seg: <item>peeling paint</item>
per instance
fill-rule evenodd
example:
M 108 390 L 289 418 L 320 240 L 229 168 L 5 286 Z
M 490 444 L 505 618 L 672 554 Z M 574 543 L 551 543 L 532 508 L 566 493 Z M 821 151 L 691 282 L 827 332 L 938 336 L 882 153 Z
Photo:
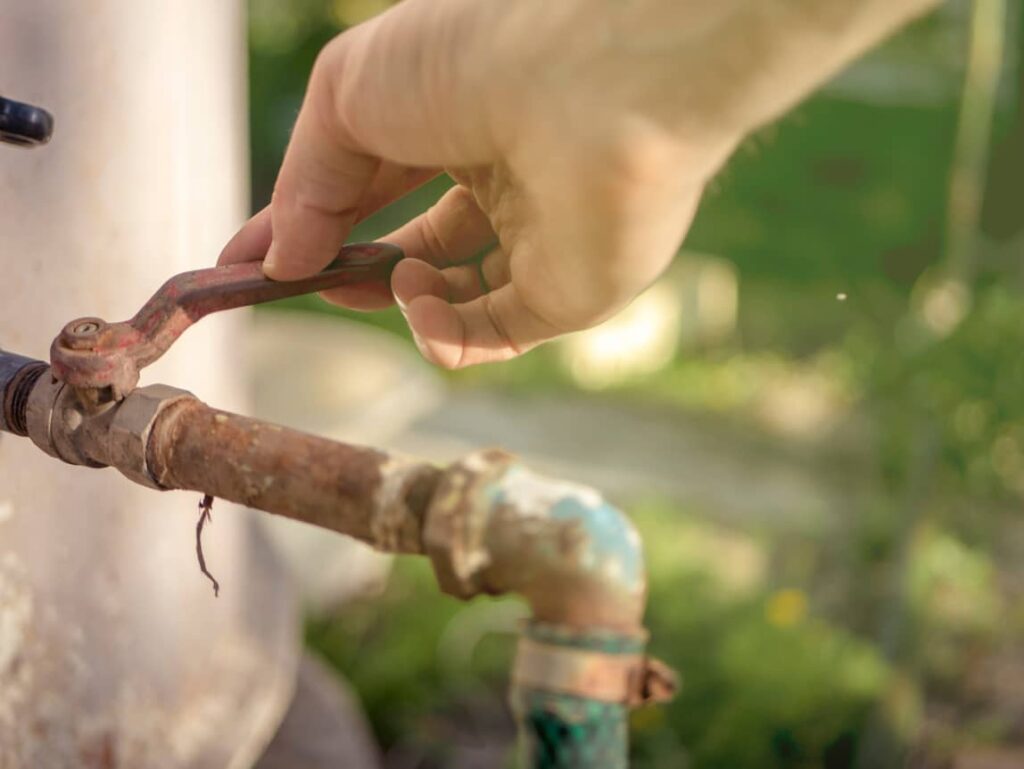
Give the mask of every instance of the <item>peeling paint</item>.
M 406 496 L 412 483 L 424 475 L 424 467 L 423 463 L 391 455 L 379 467 L 380 482 L 373 496 L 370 526 L 374 547 L 387 552 L 396 552 L 402 550 L 402 544 L 404 540 L 419 538 L 419 534 L 416 514 L 409 509 Z M 408 550 L 408 544 L 404 549 Z
M 502 501 L 514 506 L 523 513 L 530 513 L 546 516 L 556 504 L 567 499 L 575 499 L 580 504 L 589 508 L 596 507 L 604 504 L 602 497 L 593 489 L 569 482 L 552 480 L 538 475 L 520 467 L 512 467 L 501 480 L 500 489 Z

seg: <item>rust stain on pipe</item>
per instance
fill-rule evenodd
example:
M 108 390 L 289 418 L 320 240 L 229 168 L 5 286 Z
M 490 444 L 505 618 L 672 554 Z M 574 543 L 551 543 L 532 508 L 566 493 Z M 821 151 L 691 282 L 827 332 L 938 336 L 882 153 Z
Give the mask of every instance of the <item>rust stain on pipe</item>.
M 165 488 L 194 490 L 350 535 L 384 551 L 422 553 L 421 530 L 425 513 L 442 472 L 430 465 L 401 459 L 373 449 L 352 446 L 211 408 L 191 397 L 165 409 L 152 431 L 147 450 L 147 463 L 154 480 Z

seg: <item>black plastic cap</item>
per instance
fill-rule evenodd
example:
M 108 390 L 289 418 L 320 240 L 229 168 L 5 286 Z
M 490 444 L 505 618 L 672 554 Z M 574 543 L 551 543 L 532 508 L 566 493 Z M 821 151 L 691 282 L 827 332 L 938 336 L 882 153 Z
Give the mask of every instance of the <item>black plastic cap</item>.
M 54 120 L 49 112 L 39 107 L 0 97 L 0 142 L 22 146 L 38 146 L 48 142 L 53 132 Z

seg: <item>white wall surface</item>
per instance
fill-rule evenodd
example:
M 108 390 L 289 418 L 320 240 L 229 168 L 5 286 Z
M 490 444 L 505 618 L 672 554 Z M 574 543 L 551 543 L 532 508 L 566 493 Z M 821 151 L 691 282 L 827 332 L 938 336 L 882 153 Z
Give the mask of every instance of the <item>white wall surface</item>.
M 213 526 L 206 530 L 206 558 L 223 587 L 217 600 L 197 568 L 194 547 L 197 494 L 159 493 L 135 487 L 114 471 L 69 467 L 42 454 L 24 438 L 0 437 L 0 769 L 88 767 L 241 767 L 249 765 L 273 731 L 289 696 L 297 646 L 291 596 L 245 512 L 215 506 Z M 220 247 L 245 216 L 247 205 L 244 20 L 240 0 L 0 0 L 0 94 L 46 106 L 57 118 L 52 143 L 34 151 L 0 145 L 0 348 L 45 359 L 51 340 L 67 320 L 84 315 L 124 320 L 172 273 L 212 264 Z M 241 317 L 209 318 L 188 332 L 173 352 L 147 372 L 143 380 L 185 387 L 214 405 L 242 408 L 234 339 Z

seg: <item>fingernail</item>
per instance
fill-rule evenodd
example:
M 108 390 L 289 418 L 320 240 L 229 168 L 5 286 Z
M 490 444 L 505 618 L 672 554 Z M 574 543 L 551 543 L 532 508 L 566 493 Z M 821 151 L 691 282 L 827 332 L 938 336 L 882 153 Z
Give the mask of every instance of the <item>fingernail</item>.
M 429 362 L 434 362 L 427 346 L 423 340 L 413 327 L 408 318 L 406 305 L 395 296 L 396 303 L 404 318 L 409 329 L 413 341 L 421 355 L 425 359 Z
M 429 362 L 434 363 L 433 357 L 430 352 L 426 344 L 416 331 L 410 328 L 412 338 L 422 357 Z
M 276 243 L 272 242 L 263 261 L 263 273 L 269 276 L 277 270 L 279 259 Z

